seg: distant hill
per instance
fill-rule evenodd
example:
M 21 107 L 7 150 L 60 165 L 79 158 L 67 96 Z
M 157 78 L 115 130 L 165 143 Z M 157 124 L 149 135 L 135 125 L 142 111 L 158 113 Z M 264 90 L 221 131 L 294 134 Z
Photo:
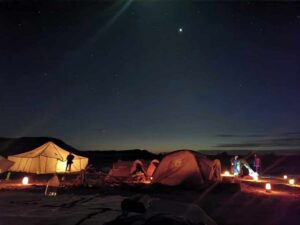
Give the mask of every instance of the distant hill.
M 119 160 L 128 161 L 132 161 L 138 159 L 149 160 L 156 159 L 160 159 L 162 158 L 162 154 L 155 154 L 150 152 L 146 150 L 134 149 L 130 150 L 126 150 L 118 151 L 113 150 L 101 151 L 82 151 L 81 154 L 82 155 L 90 158 L 90 163 L 97 167 L 99 166 L 104 167 L 111 166 L 113 162 L 115 162 Z
M 80 152 L 80 151 L 60 140 L 55 138 L 47 137 L 31 137 L 11 138 L 6 138 L 0 137 L 0 154 L 4 156 L 5 156 L 22 153 L 27 151 L 32 150 L 49 141 L 53 142 L 57 145 L 69 151 L 71 151 L 75 153 L 75 154 Z
M 113 150 L 101 151 L 97 150 L 91 151 L 81 151 L 67 144 L 63 141 L 59 139 L 50 137 L 32 137 L 10 138 L 6 138 L 0 137 L 0 155 L 7 156 L 21 153 L 32 150 L 40 146 L 45 143 L 50 141 L 61 147 L 66 150 L 82 156 L 86 156 L 90 159 L 90 163 L 96 166 L 107 166 L 119 160 L 129 161 L 133 160 L 138 159 L 150 160 L 156 158 L 161 158 L 161 155 L 157 155 L 150 152 L 146 150 L 141 150 L 137 149 L 117 151 Z

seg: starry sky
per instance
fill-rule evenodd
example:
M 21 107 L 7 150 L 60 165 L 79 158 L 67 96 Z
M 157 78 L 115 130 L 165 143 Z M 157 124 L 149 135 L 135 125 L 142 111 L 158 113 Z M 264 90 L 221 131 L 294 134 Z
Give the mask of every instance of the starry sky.
M 0 8 L 0 137 L 47 136 L 59 138 L 79 149 L 88 150 L 118 150 L 138 148 L 159 152 L 179 149 L 210 150 L 217 149 L 224 150 L 239 149 L 252 150 L 275 149 L 300 149 L 300 3 L 212 2 L 186 0 L 132 0 L 81 2 L 51 0 L 50 3 L 13 4 L 1 3 Z

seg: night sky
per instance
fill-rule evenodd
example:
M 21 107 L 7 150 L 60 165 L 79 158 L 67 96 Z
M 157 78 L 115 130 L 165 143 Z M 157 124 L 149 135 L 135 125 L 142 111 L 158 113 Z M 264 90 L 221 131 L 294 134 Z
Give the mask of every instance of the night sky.
M 39 4 L 17 5 L 1 4 L 0 17 L 0 137 L 49 136 L 62 139 L 67 143 L 81 149 L 117 150 L 139 148 L 158 152 L 185 148 L 197 150 L 228 149 L 258 150 L 263 149 L 300 149 L 300 3 L 221 3 L 185 0 L 178 1 L 155 0 L 133 1 L 127 0 L 88 4 L 77 1 L 71 4 L 57 2 L 46 6 Z

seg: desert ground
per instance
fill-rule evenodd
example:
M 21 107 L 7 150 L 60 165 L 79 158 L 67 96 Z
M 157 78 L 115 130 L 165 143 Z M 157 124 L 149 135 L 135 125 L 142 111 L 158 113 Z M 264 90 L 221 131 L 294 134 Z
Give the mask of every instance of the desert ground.
M 270 193 L 265 193 L 264 184 L 242 181 L 233 183 L 226 182 L 201 189 L 167 187 L 148 185 L 122 185 L 116 186 L 108 185 L 100 187 L 63 187 L 58 190 L 58 195 L 54 197 L 44 196 L 45 186 L 41 184 L 24 186 L 19 184 L 1 182 L 0 199 L 0 225 L 28 224 L 37 225 L 75 225 L 106 224 L 160 224 L 164 223 L 177 224 L 207 224 L 230 225 L 269 225 L 284 224 L 295 225 L 300 223 L 300 195 L 297 186 L 290 188 L 279 183 L 273 185 L 275 190 Z M 144 212 L 132 208 L 125 212 L 121 206 L 123 199 L 147 199 Z

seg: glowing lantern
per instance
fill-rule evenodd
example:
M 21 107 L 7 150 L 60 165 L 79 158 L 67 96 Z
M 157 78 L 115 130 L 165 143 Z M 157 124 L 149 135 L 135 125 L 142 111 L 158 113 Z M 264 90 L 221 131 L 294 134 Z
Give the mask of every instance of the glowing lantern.
M 290 185 L 294 185 L 295 184 L 295 180 L 294 179 L 290 179 L 289 182 Z
M 283 179 L 287 179 L 288 177 L 289 176 L 285 175 L 284 174 Z
M 23 177 L 22 182 L 23 185 L 28 185 L 29 183 L 29 178 L 27 177 Z
M 259 179 L 259 177 L 257 176 L 253 176 L 253 180 L 256 181 L 260 180 Z
M 230 176 L 230 172 L 229 171 L 225 171 L 224 174 L 224 176 Z
M 271 192 L 271 184 L 270 183 L 266 183 L 265 188 L 266 192 Z

